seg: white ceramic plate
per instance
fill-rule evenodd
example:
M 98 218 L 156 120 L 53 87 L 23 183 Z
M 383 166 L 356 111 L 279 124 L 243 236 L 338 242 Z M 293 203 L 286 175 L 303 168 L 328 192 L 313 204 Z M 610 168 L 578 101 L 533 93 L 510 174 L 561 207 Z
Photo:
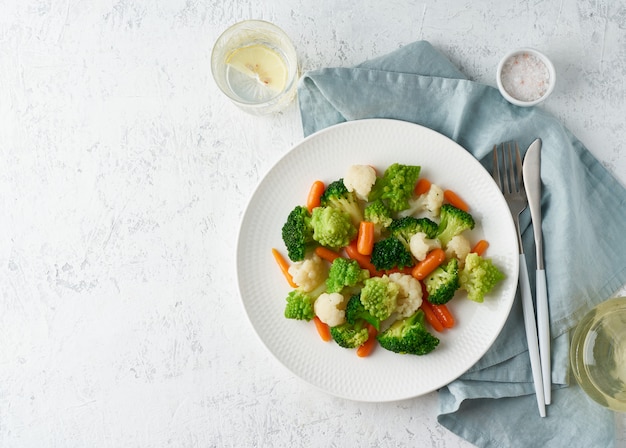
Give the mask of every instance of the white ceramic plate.
M 238 286 L 245 310 L 259 338 L 280 363 L 296 375 L 312 385 L 330 394 L 358 401 L 380 402 L 406 399 L 434 391 L 459 377 L 481 358 L 501 331 L 513 303 L 518 277 L 518 259 L 516 235 L 513 221 L 504 199 L 490 175 L 474 157 L 455 142 L 436 132 L 418 125 L 396 120 L 373 119 L 348 122 L 328 128 L 308 137 L 294 147 L 269 170 L 252 196 L 242 219 L 237 249 Z M 454 328 L 442 334 L 434 333 L 442 340 L 436 350 L 425 356 L 399 355 L 378 347 L 370 357 L 360 359 L 355 352 L 320 340 L 313 323 L 286 319 L 283 315 L 286 297 L 290 289 L 272 257 L 271 248 L 277 248 L 287 255 L 281 237 L 281 228 L 291 210 L 298 204 L 304 205 L 310 184 L 317 179 L 329 182 L 340 179 L 351 164 L 371 164 L 381 171 L 395 162 L 422 166 L 421 176 L 460 194 L 469 204 L 478 226 L 469 234 L 474 242 L 484 236 L 490 244 L 487 254 L 506 275 L 506 279 L 498 285 L 482 304 L 472 302 L 460 293 L 448 305 L 458 322 Z

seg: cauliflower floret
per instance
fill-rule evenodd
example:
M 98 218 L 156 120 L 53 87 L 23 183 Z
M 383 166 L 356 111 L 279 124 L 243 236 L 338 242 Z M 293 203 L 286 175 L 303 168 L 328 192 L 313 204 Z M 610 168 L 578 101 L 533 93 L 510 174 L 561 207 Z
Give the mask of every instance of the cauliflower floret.
M 343 295 L 339 293 L 322 293 L 315 302 L 314 307 L 315 315 L 324 323 L 332 327 L 346 323 L 345 314 L 345 299 Z
M 438 239 L 432 239 L 428 238 L 424 232 L 416 232 L 411 238 L 409 242 L 409 246 L 411 254 L 419 261 L 422 261 L 430 251 L 436 248 L 440 248 L 441 245 Z
M 414 216 L 424 212 L 431 217 L 438 217 L 442 205 L 444 200 L 444 193 L 442 188 L 435 184 L 431 184 L 429 191 L 419 196 L 413 198 L 409 200 L 409 208 L 398 213 L 398 217 L 409 216 Z
M 461 269 L 464 265 L 466 257 L 471 251 L 471 247 L 470 243 L 468 239 L 462 235 L 456 235 L 450 240 L 446 246 L 445 252 L 448 259 L 455 257 L 459 260 L 459 266 Z
M 323 283 L 326 279 L 328 272 L 328 268 L 325 262 L 317 255 L 313 254 L 312 256 L 306 258 L 302 261 L 294 263 L 289 267 L 288 271 L 294 281 L 303 292 L 311 292 Z
M 418 310 L 422 303 L 422 290 L 421 283 L 411 275 L 399 273 L 393 273 L 389 275 L 389 279 L 398 285 L 400 288 L 397 298 L 396 312 L 403 317 L 408 317 L 413 315 Z
M 348 168 L 343 179 L 343 182 L 347 190 L 351 192 L 354 191 L 359 199 L 366 201 L 373 185 L 376 180 L 376 172 L 374 168 L 368 165 L 353 165 Z

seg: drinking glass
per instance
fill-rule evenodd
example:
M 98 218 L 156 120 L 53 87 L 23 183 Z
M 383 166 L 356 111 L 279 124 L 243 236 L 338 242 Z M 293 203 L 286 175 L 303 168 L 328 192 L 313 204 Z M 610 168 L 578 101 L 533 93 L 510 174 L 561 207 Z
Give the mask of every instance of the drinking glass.
M 281 110 L 295 98 L 299 73 L 296 50 L 287 34 L 274 24 L 260 20 L 246 20 L 233 25 L 223 32 L 217 40 L 212 51 L 211 64 L 212 73 L 217 85 L 230 100 L 246 112 L 259 115 L 273 113 Z

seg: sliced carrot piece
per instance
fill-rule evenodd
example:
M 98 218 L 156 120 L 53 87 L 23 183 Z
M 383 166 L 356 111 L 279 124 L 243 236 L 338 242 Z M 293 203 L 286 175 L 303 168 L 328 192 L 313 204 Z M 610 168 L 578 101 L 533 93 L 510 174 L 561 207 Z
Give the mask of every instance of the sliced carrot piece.
M 361 357 L 365 357 L 369 356 L 375 347 L 377 342 L 376 335 L 377 335 L 377 331 L 373 326 L 368 324 L 368 330 L 369 336 L 366 342 L 357 348 L 356 352 L 357 356 Z
M 357 261 L 362 269 L 366 269 L 370 271 L 370 276 L 381 276 L 384 274 L 377 270 L 370 260 L 370 256 L 360 254 L 357 249 L 357 241 L 355 240 L 345 247 L 346 253 L 348 257 Z
M 471 251 L 472 252 L 482 256 L 489 246 L 489 242 L 483 239 L 477 242 Z
M 330 249 L 323 246 L 317 246 L 314 251 L 319 257 L 331 263 L 337 258 L 341 256 L 340 254 Z
M 292 277 L 290 273 L 288 272 L 290 265 L 280 252 L 276 249 L 272 247 L 272 253 L 278 265 L 286 279 L 291 287 L 296 288 L 299 286 L 294 282 Z
M 424 312 L 426 320 L 436 331 L 441 332 L 444 330 L 444 327 L 433 311 L 432 306 L 427 300 L 423 299 L 420 307 Z

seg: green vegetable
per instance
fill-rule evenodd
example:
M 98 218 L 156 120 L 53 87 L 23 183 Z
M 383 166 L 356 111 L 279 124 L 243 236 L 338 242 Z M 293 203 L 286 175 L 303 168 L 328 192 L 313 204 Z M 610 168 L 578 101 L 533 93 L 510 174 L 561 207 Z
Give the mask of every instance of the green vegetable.
M 365 309 L 375 318 L 381 321 L 387 319 L 396 308 L 397 304 L 397 299 L 400 289 L 399 285 L 392 281 L 386 276 L 381 277 L 375 277 L 365 280 L 364 285 L 361 291 L 361 302 Z
M 289 293 L 286 299 L 286 304 L 284 312 L 284 316 L 289 319 L 303 320 L 310 321 L 314 316 L 314 307 L 315 297 L 300 290 L 296 289 Z
M 341 292 L 343 288 L 348 286 L 350 287 L 355 285 L 370 277 L 370 272 L 366 269 L 361 269 L 360 266 L 356 260 L 350 260 L 342 257 L 338 257 L 333 262 L 330 268 L 326 282 L 328 292 Z
M 358 226 L 363 219 L 363 212 L 355 192 L 348 191 L 342 179 L 333 182 L 328 185 L 321 197 L 321 205 L 327 207 L 333 207 L 343 211 L 349 214 L 352 221 L 353 225 Z
M 392 269 L 396 267 L 401 269 L 405 267 L 409 267 L 414 265 L 414 260 L 410 252 L 398 238 L 390 237 L 378 241 L 374 243 L 370 260 L 377 270 L 385 270 Z
M 313 230 L 313 234 L 312 238 L 324 246 L 335 249 L 347 246 L 356 235 L 358 231 L 352 222 L 349 214 L 337 208 L 320 206 L 315 208 L 312 213 L 311 222 Z
M 354 324 L 346 323 L 330 328 L 330 332 L 333 339 L 339 346 L 346 348 L 357 348 L 369 339 L 369 333 L 367 327 L 361 321 Z
M 489 293 L 494 286 L 506 276 L 494 265 L 491 259 L 483 258 L 475 253 L 471 253 L 466 256 L 464 268 L 460 272 L 459 277 L 460 287 L 468 292 L 468 298 L 476 302 L 483 302 L 485 294 Z
M 311 224 L 311 216 L 306 207 L 300 206 L 296 206 L 289 214 L 282 228 L 282 238 L 288 252 L 288 257 L 293 261 L 302 261 L 305 257 L 305 255 L 308 245 L 313 242 L 313 228 Z
M 423 280 L 428 294 L 428 299 L 431 303 L 439 305 L 444 304 L 451 300 L 459 286 L 459 276 L 458 259 L 452 258 L 447 264 L 438 267 Z
M 364 210 L 364 220 L 374 223 L 376 235 L 380 235 L 392 222 L 391 212 L 382 199 L 379 199 L 367 204 Z
M 393 220 L 389 227 L 390 235 L 401 241 L 406 248 L 409 249 L 411 237 L 419 232 L 425 233 L 427 238 L 432 239 L 436 237 L 438 230 L 438 224 L 435 222 L 427 218 L 416 218 L 412 216 L 408 216 Z
M 434 350 L 439 343 L 439 339 L 432 335 L 427 329 L 425 325 L 425 319 L 424 312 L 420 309 L 411 316 L 394 322 L 388 329 L 378 334 L 377 338 L 381 346 L 386 349 L 396 353 L 405 354 L 424 355 Z
M 437 233 L 437 237 L 444 246 L 455 236 L 466 230 L 470 230 L 474 228 L 475 222 L 472 216 L 468 213 L 449 204 L 445 204 L 441 206 L 440 213 L 440 221 Z
M 346 306 L 345 313 L 346 321 L 351 324 L 355 324 L 360 321 L 365 321 L 369 323 L 377 329 L 375 330 L 380 330 L 380 320 L 368 312 L 365 308 L 361 302 L 361 293 L 351 296 Z
M 374 201 L 378 199 L 383 199 L 392 212 L 400 211 L 409 208 L 409 199 L 413 196 L 415 185 L 419 176 L 421 167 L 394 163 L 387 168 L 382 177 L 377 178 L 368 198 L 369 201 Z

